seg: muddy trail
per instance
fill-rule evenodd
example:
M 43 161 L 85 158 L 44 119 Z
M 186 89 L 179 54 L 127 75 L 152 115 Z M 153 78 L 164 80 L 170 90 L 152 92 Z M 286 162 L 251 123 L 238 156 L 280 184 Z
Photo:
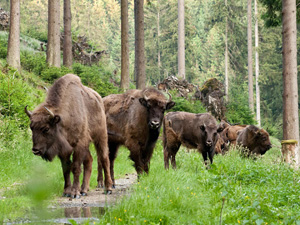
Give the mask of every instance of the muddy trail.
M 101 216 L 105 213 L 106 207 L 111 206 L 116 204 L 125 196 L 130 195 L 130 188 L 137 180 L 137 174 L 126 174 L 125 177 L 116 180 L 116 186 L 113 190 L 112 194 L 108 195 L 104 194 L 104 188 L 97 188 L 89 191 L 87 196 L 83 196 L 79 199 L 75 199 L 63 197 L 56 198 L 51 201 L 50 206 L 45 209 L 35 210 L 32 214 L 31 219 L 23 219 L 16 221 L 7 221 L 3 224 L 9 225 L 14 224 L 72 224 L 93 224 L 98 221 Z

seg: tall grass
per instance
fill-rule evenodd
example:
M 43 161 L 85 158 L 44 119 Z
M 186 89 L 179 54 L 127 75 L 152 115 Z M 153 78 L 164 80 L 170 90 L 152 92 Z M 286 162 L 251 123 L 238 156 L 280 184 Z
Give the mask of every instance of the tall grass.
M 163 162 L 162 146 L 158 143 L 151 164 L 150 174 L 142 176 L 138 184 L 133 187 L 131 195 L 122 200 L 120 204 L 109 208 L 99 224 L 205 224 L 300 224 L 300 173 L 281 163 L 279 147 L 275 147 L 263 157 L 255 160 L 241 157 L 235 148 L 224 156 L 215 156 L 215 161 L 210 170 L 205 169 L 201 155 L 195 152 L 187 153 L 181 149 L 177 155 L 177 170 L 164 171 Z M 279 141 L 272 139 L 273 145 L 279 146 Z

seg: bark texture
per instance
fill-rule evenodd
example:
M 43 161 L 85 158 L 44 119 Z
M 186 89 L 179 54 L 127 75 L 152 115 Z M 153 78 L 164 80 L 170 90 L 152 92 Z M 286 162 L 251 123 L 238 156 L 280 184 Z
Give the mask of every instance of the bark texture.
M 184 0 L 178 0 L 178 77 L 184 79 L 185 79 L 185 35 L 184 16 Z
M 282 33 L 283 49 L 282 53 L 283 57 L 283 115 L 283 139 L 285 140 L 294 139 L 299 141 L 299 128 L 298 105 L 298 96 L 297 73 L 297 46 L 296 41 L 297 37 L 296 16 L 296 0 L 282 0 Z
M 253 0 L 248 0 L 247 14 L 248 22 L 247 35 L 248 37 L 247 41 L 248 39 L 248 82 L 249 104 L 249 108 L 253 111 L 254 111 L 253 92 L 253 71 L 252 48 L 252 6 L 251 1 Z
M 64 0 L 64 30 L 63 49 L 63 65 L 69 68 L 73 67 L 72 66 L 72 59 L 73 61 L 72 52 L 72 43 L 71 24 L 71 9 L 70 0 Z
M 50 66 L 59 67 L 60 67 L 61 60 L 60 51 L 60 0 L 48 0 L 48 34 L 47 55 L 47 62 Z
M 20 0 L 11 0 L 10 3 L 10 26 L 8 43 L 7 58 L 7 63 L 11 66 L 16 68 L 20 71 Z
M 145 60 L 144 45 L 144 8 L 143 10 L 144 5 L 144 1 L 142 0 L 134 0 L 134 8 L 135 28 L 135 69 L 136 85 L 137 89 L 141 89 L 145 88 L 146 84 Z
M 128 17 L 128 0 L 121 0 L 121 89 L 124 90 L 128 90 L 129 88 L 129 80 L 130 82 L 129 75 L 129 39 L 128 34 L 129 30 Z

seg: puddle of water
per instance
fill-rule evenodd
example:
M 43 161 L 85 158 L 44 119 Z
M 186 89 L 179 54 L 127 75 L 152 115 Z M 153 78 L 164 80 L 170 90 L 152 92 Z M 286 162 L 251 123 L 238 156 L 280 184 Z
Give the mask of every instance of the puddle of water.
M 5 225 L 22 224 L 73 224 L 70 222 L 74 221 L 78 224 L 82 224 L 83 222 L 85 225 L 88 220 L 90 225 L 91 224 L 100 220 L 98 218 L 102 216 L 105 212 L 105 211 L 104 207 L 66 207 L 64 208 L 54 208 L 45 210 L 37 211 L 33 218 L 29 219 L 11 222 L 4 222 Z

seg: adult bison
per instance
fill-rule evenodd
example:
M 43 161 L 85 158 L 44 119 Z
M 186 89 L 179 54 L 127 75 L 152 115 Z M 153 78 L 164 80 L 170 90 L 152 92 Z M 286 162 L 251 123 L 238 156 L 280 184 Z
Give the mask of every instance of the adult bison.
M 103 98 L 107 122 L 109 153 L 111 175 L 114 185 L 114 161 L 117 155 L 117 152 L 120 145 L 124 145 L 130 150 L 130 159 L 134 161 L 135 168 L 138 174 L 144 172 L 148 173 L 150 161 L 156 141 L 157 141 L 165 110 L 171 109 L 175 104 L 170 98 L 169 100 L 159 91 L 153 88 L 146 88 L 142 90 L 130 90 L 123 94 L 113 94 Z M 98 182 L 102 184 L 102 173 L 98 173 Z
M 164 119 L 163 135 L 164 157 L 164 161 L 165 169 L 169 169 L 169 159 L 171 162 L 173 169 L 176 169 L 176 161 L 175 157 L 181 145 L 181 144 L 189 148 L 193 148 L 198 150 L 202 154 L 205 164 L 207 164 L 207 157 L 209 157 L 210 162 L 213 163 L 213 157 L 215 153 L 215 146 L 217 141 L 219 137 L 219 133 L 223 129 L 218 129 L 217 123 L 215 118 L 211 115 L 207 113 L 201 113 L 197 114 L 185 112 L 171 112 L 167 113 Z
M 242 146 L 243 147 L 242 151 L 246 156 L 250 156 L 251 154 L 264 155 L 272 146 L 270 141 L 268 132 L 253 125 L 248 125 L 246 128 L 238 132 L 237 143 L 237 144 Z
M 31 121 L 30 126 L 32 133 L 33 146 L 32 151 L 35 155 L 40 156 L 47 161 L 52 161 L 56 155 L 61 161 L 65 183 L 63 196 L 71 196 L 74 198 L 80 198 L 80 193 L 85 196 L 89 188 L 89 182 L 91 174 L 93 160 L 89 150 L 89 145 L 92 140 L 96 148 L 98 157 L 104 167 L 105 175 L 105 186 L 107 191 L 111 192 L 112 181 L 109 171 L 109 164 L 107 140 L 106 118 L 105 116 L 103 102 L 99 94 L 87 87 L 82 85 L 79 77 L 71 74 L 67 74 L 56 81 L 48 92 L 45 102 L 40 105 L 31 113 L 25 106 L 25 111 Z M 83 164 L 84 171 L 83 180 L 81 188 L 79 178 L 81 171 L 81 164 Z M 73 185 L 71 185 L 70 175 L 71 169 L 74 176 Z

